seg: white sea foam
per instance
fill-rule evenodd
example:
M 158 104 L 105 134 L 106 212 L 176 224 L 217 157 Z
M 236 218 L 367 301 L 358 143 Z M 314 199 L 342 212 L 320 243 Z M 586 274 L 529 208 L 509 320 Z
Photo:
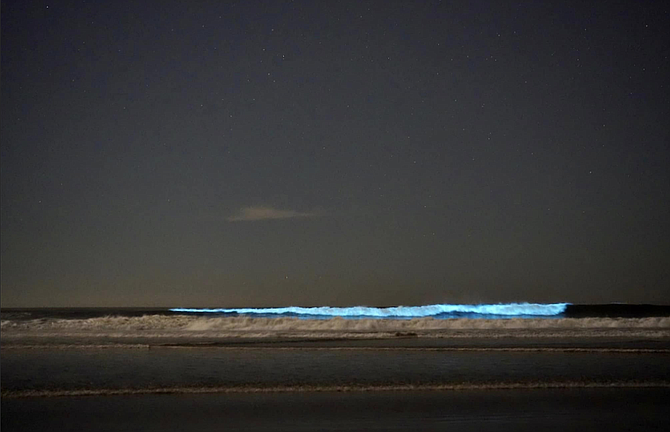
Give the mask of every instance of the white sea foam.
M 190 335 L 200 334 L 216 336 L 225 335 L 257 337 L 267 337 L 291 333 L 307 335 L 317 333 L 345 337 L 355 334 L 373 335 L 399 332 L 423 334 L 433 333 L 454 334 L 464 331 L 488 331 L 492 334 L 503 331 L 578 330 L 609 330 L 642 329 L 670 331 L 670 317 L 624 318 L 577 318 L 531 319 L 516 318 L 506 319 L 449 319 L 421 318 L 400 320 L 396 319 L 347 319 L 339 317 L 328 319 L 304 319 L 289 317 L 270 318 L 173 315 L 145 315 L 137 317 L 112 316 L 84 319 L 3 320 L 1 324 L 3 336 L 19 333 L 31 334 L 70 333 L 91 333 L 117 335 L 175 334 Z

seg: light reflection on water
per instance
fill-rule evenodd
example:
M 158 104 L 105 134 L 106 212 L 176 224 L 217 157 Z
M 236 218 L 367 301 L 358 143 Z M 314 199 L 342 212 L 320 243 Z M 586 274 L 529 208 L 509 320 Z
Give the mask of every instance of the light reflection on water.
M 627 354 L 532 352 L 452 352 L 421 350 L 351 350 L 295 348 L 230 349 L 210 348 L 154 348 L 133 350 L 127 349 L 24 349 L 3 351 L 1 375 L 3 390 L 101 388 L 131 388 L 185 386 L 232 386 L 247 385 L 268 386 L 291 385 L 400 385 L 411 384 L 544 382 L 582 380 L 598 382 L 639 380 L 670 381 L 670 371 L 667 354 Z

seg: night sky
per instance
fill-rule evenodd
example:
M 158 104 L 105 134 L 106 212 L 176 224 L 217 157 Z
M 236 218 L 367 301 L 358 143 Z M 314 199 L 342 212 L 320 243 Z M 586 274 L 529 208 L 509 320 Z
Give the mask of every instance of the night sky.
M 182 306 L 379 305 L 529 301 L 670 303 L 670 6 L 667 2 L 615 1 L 443 1 L 40 1 L 1 1 L 2 306 Z

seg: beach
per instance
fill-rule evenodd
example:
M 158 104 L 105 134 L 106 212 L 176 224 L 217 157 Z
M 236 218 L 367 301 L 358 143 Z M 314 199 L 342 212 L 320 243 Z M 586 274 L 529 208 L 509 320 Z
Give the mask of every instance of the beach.
M 619 341 L 618 348 L 601 342 L 572 347 L 552 341 L 483 341 L 455 346 L 423 343 L 415 339 L 348 343 L 328 341 L 308 341 L 195 347 L 17 348 L 2 349 L 2 429 L 8 431 L 79 430 L 269 430 L 533 430 L 541 427 L 546 430 L 663 430 L 670 424 L 667 414 L 670 404 L 670 373 L 667 344 Z
M 611 318 L 453 319 L 301 319 L 293 317 L 197 316 L 116 311 L 114 315 L 88 311 L 30 314 L 26 312 L 3 313 L 2 352 L 2 430 L 358 430 L 528 430 L 540 428 L 551 430 L 595 430 L 666 429 L 670 423 L 666 414 L 670 406 L 670 336 L 666 317 Z
M 318 392 L 199 394 L 8 399 L 2 401 L 2 429 L 6 431 L 85 430 L 111 431 L 124 430 L 162 431 L 170 430 L 193 431 L 248 430 L 272 431 L 343 430 L 351 431 L 378 430 L 399 430 L 518 431 L 543 429 L 549 431 L 584 430 L 667 430 L 670 392 L 667 388 L 627 389 L 604 389 L 497 390 L 350 392 Z

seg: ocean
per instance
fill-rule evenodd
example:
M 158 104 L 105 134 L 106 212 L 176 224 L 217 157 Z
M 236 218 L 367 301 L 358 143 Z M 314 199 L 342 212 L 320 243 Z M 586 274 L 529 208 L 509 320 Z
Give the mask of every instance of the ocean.
M 2 429 L 7 430 L 299 430 L 489 430 L 591 428 L 595 430 L 668 429 L 670 405 L 670 306 L 611 304 L 607 305 L 525 304 L 497 305 L 434 305 L 384 308 L 366 307 L 338 308 L 180 308 L 170 309 L 106 308 L 48 309 L 2 309 L 1 347 Z

